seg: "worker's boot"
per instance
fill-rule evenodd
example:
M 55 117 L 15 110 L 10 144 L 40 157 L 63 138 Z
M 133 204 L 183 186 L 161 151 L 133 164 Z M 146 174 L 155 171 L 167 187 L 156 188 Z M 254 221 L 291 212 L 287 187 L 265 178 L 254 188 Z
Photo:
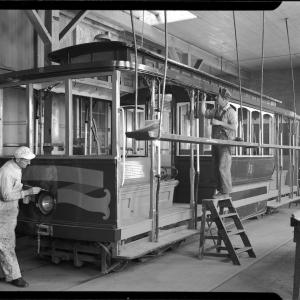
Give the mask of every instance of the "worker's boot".
M 28 287 L 29 285 L 21 276 L 20 278 L 10 281 L 11 284 L 18 287 Z

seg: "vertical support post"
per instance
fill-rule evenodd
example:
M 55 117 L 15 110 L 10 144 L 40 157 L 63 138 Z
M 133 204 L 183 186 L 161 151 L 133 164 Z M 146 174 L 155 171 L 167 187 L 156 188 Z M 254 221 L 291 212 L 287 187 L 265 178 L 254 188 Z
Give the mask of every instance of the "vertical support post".
M 42 93 L 40 99 L 40 117 L 39 121 L 40 135 L 40 154 L 43 155 L 44 153 L 43 144 L 44 146 L 44 115 L 45 101 L 44 97 L 45 97 L 44 93 Z
M 289 197 L 290 199 L 293 198 L 293 167 L 292 165 L 293 161 L 292 154 L 292 150 L 293 149 L 289 148 L 289 186 L 290 190 Z M 292 133 L 292 121 L 293 120 L 289 119 L 289 145 L 291 148 L 292 144 L 292 138 L 293 140 Z
M 73 115 L 72 117 L 73 112 L 73 108 L 72 89 L 72 81 L 71 79 L 67 79 L 66 81 L 65 79 L 65 150 L 66 148 L 65 153 L 67 155 L 73 155 Z
M 0 155 L 3 155 L 3 110 L 4 94 L 3 89 L 0 89 Z
M 297 196 L 299 196 L 299 150 L 296 150 L 296 160 L 295 164 L 296 172 L 296 180 L 297 192 Z M 295 125 L 296 125 L 295 132 L 295 146 L 299 146 L 299 141 L 298 143 L 299 135 L 299 121 L 297 121 Z
M 93 101 L 91 96 L 89 99 L 89 126 L 88 130 L 89 129 L 88 133 L 89 141 L 89 155 L 93 154 L 92 153 L 92 128 L 93 122 L 92 124 L 93 114 L 92 101 Z
M 31 84 L 27 84 L 26 89 L 26 97 L 28 106 L 27 107 L 27 116 L 28 120 L 27 133 L 28 146 L 34 153 L 34 105 L 33 88 L 33 84 L 29 83 Z
M 278 196 L 279 196 L 279 186 L 281 185 L 279 173 L 280 171 L 280 150 L 279 148 L 275 148 L 276 158 L 276 188 L 278 191 Z M 276 125 L 275 128 L 275 142 L 278 146 L 280 143 L 280 136 L 279 119 L 279 115 L 276 115 L 275 118 Z M 277 202 L 279 199 L 279 197 L 278 198 L 277 196 Z
M 111 135 L 112 151 L 112 155 L 116 161 L 116 172 L 118 172 L 119 168 L 120 149 L 119 128 L 119 119 L 120 97 L 120 85 L 121 73 L 118 69 L 112 72 L 112 131 Z M 121 183 L 120 181 L 120 177 L 117 173 L 115 177 L 116 182 L 117 196 L 117 204 L 116 208 L 117 212 L 117 227 L 121 226 L 120 225 L 121 216 L 120 193 L 120 187 Z M 116 251 L 118 251 L 119 247 L 119 243 L 115 243 L 117 248 Z
M 252 126 L 252 112 L 254 111 L 250 110 L 249 113 L 249 141 L 252 142 L 253 142 Z M 251 147 L 249 150 L 249 154 L 252 155 L 254 151 Z
M 38 33 L 35 30 L 34 33 L 34 66 L 37 68 L 44 67 L 45 61 L 45 49 L 44 44 Z M 45 10 L 38 10 L 38 14 L 42 21 L 43 20 L 45 23 Z
M 282 180 L 283 162 L 283 151 L 281 148 L 279 151 L 279 181 L 278 198 L 278 202 L 281 202 L 282 184 Z M 279 133 L 279 144 L 282 145 L 283 141 L 283 117 L 284 116 L 280 115 Z
M 80 122 L 81 118 L 80 113 L 81 109 L 80 111 L 80 102 L 81 102 L 79 98 L 76 98 L 76 117 L 75 121 L 76 131 L 76 138 L 79 139 L 80 137 L 81 129 Z
M 59 42 L 60 24 L 60 11 L 58 10 L 46 10 L 45 13 L 45 26 L 49 32 L 52 38 L 52 42 L 51 45 L 45 45 L 45 64 L 47 65 L 51 65 L 51 63 L 48 59 L 47 57 L 49 52 L 56 50 L 59 48 L 60 40 Z
M 296 176 L 295 174 L 296 166 L 296 156 L 295 149 L 292 149 L 292 183 L 293 191 L 292 189 L 293 196 L 294 198 L 294 188 Z M 292 141 L 291 141 L 293 148 L 295 145 L 295 134 L 296 130 L 295 125 L 296 127 L 295 119 L 293 119 L 292 126 Z
M 194 157 L 194 144 L 191 143 L 190 146 L 190 177 L 190 206 L 192 214 L 191 222 L 190 227 L 194 229 L 195 223 L 195 212 L 194 214 L 195 206 L 195 178 Z M 190 94 L 190 136 L 194 136 L 194 100 L 195 92 L 193 89 Z
M 155 142 L 151 140 L 150 145 L 150 206 L 149 217 L 152 221 L 152 225 L 150 235 L 150 240 L 151 242 L 155 241 L 156 216 L 155 194 L 156 185 L 155 168 L 154 164 L 155 160 Z M 149 117 L 150 119 L 154 119 L 155 99 L 155 79 L 152 79 L 151 84 L 151 97 L 150 106 Z
M 198 144 L 196 144 L 196 173 L 195 198 L 195 203 L 194 214 L 195 224 L 194 228 L 197 229 L 198 209 L 198 201 L 199 191 L 200 171 L 200 145 Z M 196 137 L 199 137 L 199 111 L 200 107 L 199 102 L 199 92 L 198 90 L 197 101 L 197 109 L 196 128 Z
M 261 124 L 260 139 L 260 144 L 263 144 L 264 142 L 264 138 L 263 140 L 264 134 L 264 114 L 261 110 L 260 115 L 261 113 Z M 264 148 L 261 147 L 260 150 L 260 155 L 264 155 Z

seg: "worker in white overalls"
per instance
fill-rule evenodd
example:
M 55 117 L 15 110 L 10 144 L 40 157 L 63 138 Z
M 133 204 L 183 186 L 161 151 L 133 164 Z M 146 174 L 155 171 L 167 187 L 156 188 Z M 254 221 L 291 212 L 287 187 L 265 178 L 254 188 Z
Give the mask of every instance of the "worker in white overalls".
M 23 184 L 21 183 L 22 173 L 22 169 L 26 168 L 30 163 L 30 162 L 35 156 L 28 147 L 22 146 L 17 149 L 14 154 L 14 158 L 6 162 L 0 169 L 0 265 L 5 277 L 6 281 L 18 287 L 27 287 L 28 283 L 22 278 L 18 262 L 15 251 L 15 228 L 17 224 L 18 206 L 18 200 L 23 198 L 23 202 L 29 204 L 29 195 L 39 194 L 41 187 L 32 187 L 27 190 L 22 190 Z

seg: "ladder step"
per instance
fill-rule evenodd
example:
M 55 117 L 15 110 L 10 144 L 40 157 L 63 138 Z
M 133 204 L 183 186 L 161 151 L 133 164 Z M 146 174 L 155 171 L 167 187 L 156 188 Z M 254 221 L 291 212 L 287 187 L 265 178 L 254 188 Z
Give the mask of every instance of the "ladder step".
M 229 232 L 228 231 L 228 236 L 231 236 L 240 234 L 245 233 L 245 230 L 241 229 L 242 230 L 237 230 Z
M 245 247 L 241 248 L 235 249 L 235 252 L 238 254 L 249 251 L 249 250 L 253 250 L 253 248 L 251 247 Z
M 215 235 L 217 236 L 212 235 L 210 236 L 205 236 L 205 239 L 213 239 L 214 240 L 219 238 L 219 236 Z
M 227 213 L 225 214 L 220 214 L 220 217 L 223 218 L 227 218 L 237 216 L 237 213 Z
M 240 253 L 247 252 L 249 256 L 255 258 L 255 254 L 242 224 L 238 214 L 233 206 L 230 196 L 229 198 L 217 199 L 204 199 L 202 202 L 203 213 L 202 217 L 204 221 L 203 225 L 206 221 L 210 229 L 212 223 L 215 223 L 217 231 L 218 232 L 209 230 L 209 233 L 204 231 L 205 230 L 200 231 L 199 258 L 201 259 L 203 255 L 220 256 L 226 256 L 231 258 L 232 262 L 236 265 L 241 265 L 237 255 Z M 206 239 L 214 240 L 214 245 L 206 249 L 217 249 L 217 253 L 209 253 L 205 251 L 204 244 Z M 234 246 L 230 237 L 236 235 L 240 235 L 243 245 L 239 246 Z M 222 249 L 228 252 L 228 254 L 219 253 Z M 226 222 L 225 218 L 232 218 L 231 222 Z M 228 224 L 226 223 L 230 223 L 230 229 Z M 224 242 L 224 246 L 220 245 Z M 233 224 L 234 229 L 231 228 Z

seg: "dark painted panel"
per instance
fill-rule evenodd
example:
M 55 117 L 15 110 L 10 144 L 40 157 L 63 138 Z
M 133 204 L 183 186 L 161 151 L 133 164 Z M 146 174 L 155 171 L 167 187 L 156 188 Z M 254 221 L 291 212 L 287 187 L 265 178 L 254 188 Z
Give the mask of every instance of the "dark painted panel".
M 39 186 L 49 191 L 57 200 L 56 210 L 48 216 L 43 216 L 33 202 L 28 205 L 23 205 L 20 201 L 20 207 L 19 220 L 32 220 L 37 222 L 48 223 L 73 224 L 73 225 L 107 227 L 116 227 L 116 222 L 117 214 L 116 209 L 116 161 L 113 159 L 90 159 L 78 158 L 74 159 L 62 158 L 57 159 L 53 158 L 37 158 L 32 160 L 32 164 L 25 169 L 23 173 L 23 183 L 34 186 Z M 6 159 L 0 158 L 0 164 L 2 165 Z
M 63 238 L 76 240 L 89 241 L 110 242 L 114 242 L 119 241 L 121 237 L 121 233 L 120 229 L 104 228 L 93 227 L 77 226 L 71 226 L 59 225 L 55 224 L 53 227 L 53 238 Z M 29 222 L 18 221 L 17 232 L 21 232 L 25 234 L 30 235 L 36 236 L 37 228 L 37 223 L 33 222 L 27 223 Z
M 270 180 L 274 169 L 274 157 L 233 157 L 232 164 L 232 174 L 233 186 L 244 184 L 249 184 L 263 181 Z M 175 165 L 178 170 L 178 174 L 176 178 L 179 180 L 179 184 L 176 189 L 175 198 L 174 202 L 181 203 L 188 203 L 190 198 L 189 175 L 190 161 L 188 156 L 175 158 Z M 216 183 L 213 177 L 211 157 L 209 156 L 202 156 L 200 162 L 199 200 L 206 198 L 211 198 L 212 195 L 216 186 Z M 244 198 L 258 195 L 267 192 L 264 190 L 260 190 L 254 189 L 252 190 L 232 194 L 234 200 L 238 200 Z

